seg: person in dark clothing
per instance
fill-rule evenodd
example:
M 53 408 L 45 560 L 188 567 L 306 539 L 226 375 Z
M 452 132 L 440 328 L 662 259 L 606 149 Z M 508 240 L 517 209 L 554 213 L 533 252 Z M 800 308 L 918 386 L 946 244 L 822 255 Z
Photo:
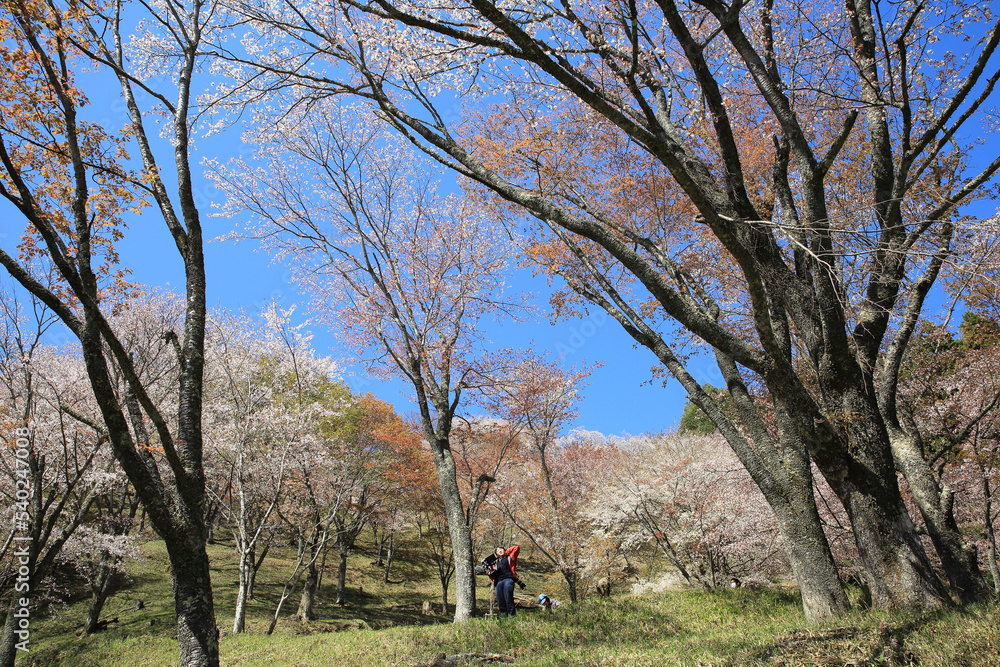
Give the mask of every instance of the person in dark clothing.
M 496 595 L 500 616 L 514 617 L 516 613 L 513 591 L 515 582 L 523 589 L 525 585 L 519 581 L 516 574 L 516 563 L 520 548 L 517 544 L 507 549 L 498 546 L 495 550 L 496 560 L 489 575 L 495 586 Z

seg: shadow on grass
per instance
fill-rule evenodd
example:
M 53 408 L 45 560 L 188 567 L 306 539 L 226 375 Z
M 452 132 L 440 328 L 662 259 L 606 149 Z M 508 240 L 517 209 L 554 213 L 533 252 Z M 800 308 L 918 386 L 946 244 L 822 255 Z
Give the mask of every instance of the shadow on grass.
M 857 617 L 859 624 L 831 627 L 797 628 L 782 633 L 764 646 L 746 650 L 725 665 L 731 666 L 760 664 L 775 665 L 879 665 L 910 666 L 919 662 L 906 646 L 909 638 L 945 619 L 969 615 L 969 610 L 951 608 L 931 611 L 901 611 L 903 618 L 891 619 L 883 617 L 881 621 L 871 616 Z

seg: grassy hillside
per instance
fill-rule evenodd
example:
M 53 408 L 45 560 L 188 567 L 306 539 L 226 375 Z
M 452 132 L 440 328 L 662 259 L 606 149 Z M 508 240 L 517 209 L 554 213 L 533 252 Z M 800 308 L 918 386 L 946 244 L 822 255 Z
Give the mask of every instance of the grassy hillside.
M 380 569 L 372 565 L 373 555 L 362 551 L 352 557 L 348 577 L 348 604 L 335 607 L 335 565 L 324 579 L 318 606 L 319 620 L 304 625 L 293 619 L 299 596 L 289 598 L 275 635 L 263 636 L 286 576 L 292 570 L 291 550 L 279 549 L 265 564 L 259 576 L 257 600 L 251 602 L 247 635 L 221 637 L 222 664 L 285 667 L 313 665 L 415 665 L 429 662 L 437 654 L 502 654 L 522 665 L 983 665 L 997 665 L 1000 652 L 1000 609 L 991 605 L 932 613 L 900 612 L 892 616 L 859 609 L 830 627 L 806 627 L 796 593 L 787 590 L 685 591 L 642 597 L 626 595 L 568 605 L 551 614 L 524 611 L 515 621 L 484 618 L 455 626 L 440 611 L 440 590 L 432 564 L 422 557 L 416 541 L 408 543 L 392 572 L 393 583 L 382 584 Z M 145 559 L 133 566 L 128 585 L 109 601 L 104 616 L 119 618 L 105 632 L 79 640 L 74 633 L 87 611 L 84 598 L 53 608 L 54 616 L 37 611 L 33 626 L 31 652 L 18 664 L 119 667 L 150 667 L 177 664 L 173 606 L 163 544 L 152 540 L 144 546 Z M 227 633 L 232 623 L 236 576 L 234 552 L 227 543 L 211 546 L 219 628 Z M 533 563 L 526 548 L 524 555 L 525 596 L 542 591 L 559 596 L 558 576 Z M 436 601 L 437 616 L 391 609 L 392 605 L 418 604 L 426 600 Z M 486 598 L 485 578 L 481 578 L 480 601 Z

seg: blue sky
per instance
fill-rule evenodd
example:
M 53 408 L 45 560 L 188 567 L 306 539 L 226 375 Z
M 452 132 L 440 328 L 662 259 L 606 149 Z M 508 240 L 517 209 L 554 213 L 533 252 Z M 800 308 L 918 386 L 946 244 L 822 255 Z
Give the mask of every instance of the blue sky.
M 650 381 L 655 358 L 645 349 L 636 349 L 631 338 L 603 312 L 591 311 L 589 316 L 551 324 L 544 316 L 548 291 L 544 278 L 533 278 L 522 269 L 513 277 L 513 288 L 534 293 L 542 315 L 529 322 L 494 325 L 485 332 L 488 340 L 498 349 L 511 347 L 530 348 L 562 357 L 566 365 L 603 364 L 594 370 L 579 406 L 580 415 L 574 427 L 615 435 L 669 429 L 677 425 L 687 397 L 675 380 L 664 387 L 661 380 Z M 307 298 L 300 294 L 288 268 L 272 262 L 255 241 L 210 241 L 205 248 L 209 307 L 253 312 L 273 301 L 286 308 L 300 303 L 295 316 L 298 321 L 308 318 Z M 158 212 L 150 206 L 141 215 L 128 219 L 126 236 L 118 245 L 121 264 L 132 269 L 131 279 L 146 286 L 159 286 L 183 292 L 183 272 L 174 244 Z M 366 375 L 360 365 L 351 362 L 351 350 L 341 348 L 333 332 L 318 326 L 310 326 L 316 351 L 344 361 L 346 382 L 356 391 L 370 391 L 405 414 L 416 409 L 404 382 L 383 382 Z M 222 193 L 201 176 L 201 167 L 196 167 L 195 197 L 203 216 L 206 239 L 213 239 L 230 231 L 238 221 L 213 217 L 212 203 L 221 203 Z M 249 152 L 252 148 L 241 143 L 235 130 L 199 142 L 193 159 L 214 158 L 224 160 Z M 0 247 L 13 251 L 25 225 L 15 209 L 0 201 Z M 111 129 L 124 123 L 124 106 L 112 100 L 112 104 L 94 104 L 85 110 L 87 116 Z M 712 382 L 714 364 L 694 360 L 691 371 L 702 381 Z M 69 331 L 61 328 L 51 331 L 50 342 L 61 343 L 69 339 Z M 106 96 L 91 95 L 91 99 L 115 99 L 111 88 Z M 159 159 L 170 158 L 161 151 Z
M 687 397 L 677 382 L 671 381 L 665 389 L 660 379 L 649 382 L 656 359 L 646 349 L 634 349 L 632 339 L 607 315 L 593 310 L 585 317 L 551 324 L 544 316 L 525 323 L 509 323 L 491 327 L 485 334 L 496 348 L 519 347 L 561 356 L 567 365 L 604 364 L 593 372 L 580 405 L 580 416 L 574 426 L 607 434 L 640 433 L 671 428 L 678 422 Z M 212 241 L 206 247 L 209 306 L 252 312 L 274 300 L 285 308 L 299 303 L 295 318 L 307 319 L 306 300 L 299 292 L 288 268 L 273 263 L 254 241 Z M 145 216 L 130 222 L 126 239 L 118 246 L 123 264 L 132 268 L 132 279 L 147 285 L 170 286 L 179 292 L 183 283 L 177 254 L 158 214 L 149 208 Z M 345 360 L 347 381 L 355 391 L 371 391 L 403 413 L 415 410 L 404 382 L 385 383 L 365 375 L 363 369 L 349 361 L 352 352 L 341 348 L 332 331 L 311 325 L 314 346 L 321 353 Z M 535 293 L 539 304 L 545 309 L 546 286 L 543 278 L 535 279 L 520 270 L 513 281 L 516 288 Z M 230 230 L 235 222 L 222 218 L 205 219 L 206 237 L 216 237 Z M 703 381 L 712 382 L 714 367 L 708 360 L 692 362 L 692 372 Z M 204 205 L 220 195 L 202 181 L 203 215 L 210 212 Z

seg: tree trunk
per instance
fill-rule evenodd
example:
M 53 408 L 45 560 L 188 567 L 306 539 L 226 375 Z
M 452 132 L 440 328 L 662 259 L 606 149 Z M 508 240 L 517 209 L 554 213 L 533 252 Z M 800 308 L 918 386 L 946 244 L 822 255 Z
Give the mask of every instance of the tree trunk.
M 819 623 L 846 612 L 850 606 L 826 537 L 815 501 L 811 463 L 806 444 L 800 435 L 807 429 L 800 428 L 797 414 L 778 398 L 774 405 L 777 424 L 777 438 L 772 440 L 755 407 L 751 405 L 736 366 L 731 360 L 717 351 L 719 366 L 730 388 L 730 395 L 742 416 L 744 423 L 759 441 L 755 450 L 722 414 L 713 419 L 749 473 L 775 515 L 783 545 L 801 593 L 805 615 L 808 623 Z M 718 411 L 717 406 L 707 403 L 713 410 Z M 693 381 L 685 377 L 687 387 Z M 801 409 L 800 404 L 789 406 Z
M 239 573 L 239 581 L 236 601 L 233 634 L 239 634 L 245 631 L 245 620 L 248 601 L 251 595 L 252 585 L 254 574 L 254 560 L 253 547 L 241 553 L 238 569 Z
M 345 603 L 346 595 L 346 574 L 348 562 L 349 546 L 338 541 L 337 545 L 340 558 L 339 563 L 338 570 L 337 593 L 336 604 L 342 607 Z
M 255 599 L 255 590 L 256 576 L 264 561 L 269 551 L 271 545 L 272 535 L 265 544 L 264 548 L 259 558 L 256 558 L 256 541 L 253 546 L 252 553 L 250 576 L 248 584 L 248 599 Z
M 82 638 L 88 636 L 96 631 L 106 601 L 112 589 L 115 575 L 114 564 L 108 562 L 111 558 L 102 553 L 100 569 L 97 579 L 91 586 L 92 594 L 87 616 L 81 634 Z
M 15 597 L 9 602 L 2 635 L 0 635 L 0 667 L 14 667 L 16 657 L 18 650 L 16 644 L 22 640 L 17 634 L 19 619 L 14 615 L 17 610 L 17 597 Z
M 373 539 L 373 543 L 377 545 L 377 555 L 375 563 L 378 566 L 384 566 L 383 554 L 384 552 L 386 537 L 384 533 L 381 539 L 379 538 L 378 531 L 378 524 L 373 521 L 371 525 Z
M 180 664 L 186 667 L 218 667 L 218 631 L 216 623 L 208 557 L 205 548 L 205 539 L 203 531 L 191 531 L 185 539 L 165 540 L 170 562 L 170 567 L 177 617 Z
M 319 579 L 319 573 L 314 560 L 309 565 L 307 569 L 307 574 L 299 606 L 295 616 L 301 620 L 315 620 L 314 608 Z
M 810 484 L 808 497 L 802 497 L 790 502 L 776 499 L 768 501 L 775 514 L 781 540 L 800 591 L 804 611 L 807 622 L 814 624 L 830 619 L 848 610 L 850 606 L 829 547 L 829 543 L 821 525 Z
M 788 414 L 799 424 L 801 433 L 813 435 L 807 442 L 812 458 L 843 505 L 851 521 L 854 536 L 875 604 L 884 610 L 903 605 L 937 609 L 950 601 L 944 586 L 932 568 L 906 509 L 898 484 L 887 429 L 877 406 L 873 388 L 865 389 L 865 382 L 854 357 L 830 359 L 830 369 L 823 368 L 820 380 L 828 380 L 823 387 L 827 414 L 817 413 L 817 406 L 804 390 L 795 393 L 794 387 L 768 386 L 772 393 L 778 396 Z
M 988 567 L 992 577 L 995 595 L 1000 597 L 1000 564 L 998 560 L 996 533 L 993 526 L 992 505 L 992 490 L 986 470 L 977 451 L 977 456 L 979 460 L 981 487 L 984 499 L 983 512 L 984 531 L 987 542 L 987 551 Z
M 390 575 L 390 570 L 393 560 L 395 552 L 394 531 L 393 529 L 389 535 L 384 570 L 383 583 L 389 583 Z
M 0 667 L 14 667 L 18 651 L 17 645 L 21 642 L 30 641 L 30 618 L 23 617 L 25 607 L 20 606 L 21 598 L 28 598 L 29 604 L 28 609 L 37 609 L 36 605 L 30 605 L 31 596 L 35 591 L 39 579 L 36 569 L 38 555 L 37 548 L 37 533 L 33 531 L 33 536 L 26 554 L 19 550 L 13 552 L 12 565 L 14 569 L 12 576 L 13 592 L 9 603 L 2 634 L 0 638 Z M 40 517 L 36 509 L 33 518 L 33 528 L 40 526 Z M 20 561 L 26 556 L 26 562 Z M 22 628 L 22 622 L 27 625 Z M 29 652 L 31 645 L 27 645 Z
M 892 493 L 896 478 L 876 480 L 874 475 L 859 474 L 841 483 L 838 493 L 850 518 L 862 562 L 865 568 L 875 604 L 884 610 L 898 606 L 941 607 L 948 597 L 927 559 L 915 532 L 915 528 L 897 491 Z
M 317 592 L 321 588 L 325 574 L 325 566 L 330 547 L 329 543 L 325 543 L 322 552 L 322 556 L 318 570 L 318 576 L 316 584 L 316 588 Z
M 470 530 L 467 524 L 461 495 L 457 481 L 455 462 L 447 442 L 436 438 L 434 450 L 434 459 L 438 474 L 444 504 L 455 563 L 456 599 L 455 622 L 467 620 L 473 616 L 475 609 L 475 588 L 473 550 Z
M 256 558 L 256 540 L 249 547 L 248 552 L 249 570 L 246 581 L 246 595 L 247 599 L 254 599 L 254 589 L 256 574 L 259 568 L 259 564 Z M 266 547 L 265 554 L 266 556 Z
M 837 435 L 834 456 L 829 456 L 829 450 L 818 448 L 814 459 L 842 503 L 851 521 L 854 536 L 875 604 L 884 609 L 900 606 L 940 607 L 949 600 L 943 585 L 931 567 L 903 502 L 899 488 L 887 434 L 870 399 L 845 391 L 841 401 L 845 418 L 832 431 Z
M 987 592 L 985 580 L 980 569 L 975 551 L 968 548 L 961 535 L 954 516 L 952 504 L 953 496 L 948 490 L 941 491 L 930 467 L 924 458 L 916 442 L 911 438 L 901 434 L 891 439 L 893 457 L 898 468 L 904 475 L 923 518 L 928 534 L 932 541 L 952 589 L 963 604 L 983 599 Z
M 561 571 L 568 587 L 568 591 L 570 602 L 574 603 L 577 602 L 578 596 L 578 572 L 575 570 L 565 569 Z

